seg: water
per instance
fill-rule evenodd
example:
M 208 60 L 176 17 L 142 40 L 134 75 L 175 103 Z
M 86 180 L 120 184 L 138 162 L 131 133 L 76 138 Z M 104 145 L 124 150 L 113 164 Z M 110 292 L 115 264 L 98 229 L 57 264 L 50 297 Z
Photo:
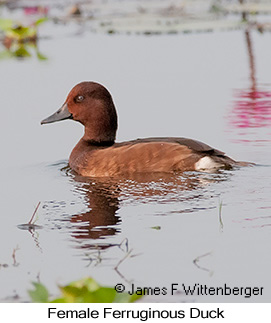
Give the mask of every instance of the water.
M 54 297 L 58 295 L 57 284 L 64 284 L 90 275 L 103 285 L 124 284 L 128 290 L 132 281 L 136 286 L 167 287 L 168 293 L 164 296 L 148 296 L 142 301 L 191 302 L 271 302 L 271 290 L 268 284 L 271 266 L 270 256 L 271 205 L 270 198 L 271 183 L 270 114 L 270 34 L 251 32 L 249 36 L 253 52 L 252 58 L 245 33 L 241 31 L 204 34 L 154 36 L 110 35 L 85 33 L 75 36 L 76 26 L 54 26 L 49 23 L 40 31 L 45 34 L 55 30 L 60 36 L 40 41 L 39 50 L 49 58 L 43 62 L 33 59 L 23 61 L 9 60 L 0 62 L 1 110 L 1 207 L 2 222 L 0 233 L 1 252 L 0 257 L 1 301 L 27 301 L 32 281 L 40 281 L 46 285 Z M 151 136 L 177 136 L 197 139 L 226 152 L 235 159 L 256 162 L 256 166 L 209 174 L 190 172 L 173 176 L 162 174 L 156 176 L 113 179 L 90 179 L 77 176 L 66 166 L 69 154 L 82 134 L 82 126 L 70 121 L 40 127 L 40 121 L 58 109 L 73 86 L 82 80 L 92 80 L 103 83 L 112 93 L 119 116 L 118 141 Z M 181 285 L 205 284 L 209 286 L 264 287 L 262 295 L 248 297 L 240 296 L 211 296 L 185 295 Z M 243 93 L 264 92 L 264 105 L 253 109 L 254 94 L 243 96 Z M 39 200 L 41 204 L 35 218 L 36 230 L 30 230 L 19 225 L 28 223 Z M 170 286 L 177 282 L 180 292 L 170 295 Z M 250 118 L 253 122 L 242 122 Z

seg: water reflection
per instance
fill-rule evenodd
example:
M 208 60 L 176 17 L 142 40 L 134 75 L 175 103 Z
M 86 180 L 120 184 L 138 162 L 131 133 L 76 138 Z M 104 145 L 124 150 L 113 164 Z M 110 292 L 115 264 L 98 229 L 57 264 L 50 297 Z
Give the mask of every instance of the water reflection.
M 120 229 L 116 228 L 116 225 L 120 223 L 120 217 L 116 214 L 119 208 L 118 191 L 117 185 L 112 184 L 112 185 L 96 180 L 86 181 L 86 178 L 78 176 L 74 176 L 76 194 L 83 194 L 85 202 L 88 206 L 88 211 L 72 215 L 69 221 L 73 224 L 77 224 L 72 232 L 72 237 L 79 239 L 97 239 L 104 238 L 108 236 L 112 236 L 119 232 Z M 90 245 L 84 245 L 84 247 L 90 247 Z
M 87 206 L 87 211 L 76 213 L 64 218 L 72 225 L 70 232 L 72 237 L 81 242 L 75 246 L 86 249 L 105 249 L 112 246 L 116 246 L 117 244 L 108 243 L 104 240 L 121 232 L 121 219 L 119 215 L 119 210 L 128 205 L 152 203 L 159 204 L 177 203 L 179 209 L 175 213 L 190 213 L 198 210 L 199 201 L 202 211 L 213 207 L 208 199 L 215 196 L 214 191 L 210 196 L 205 192 L 210 183 L 216 183 L 227 180 L 232 173 L 223 171 L 213 174 L 201 174 L 190 172 L 186 174 L 138 174 L 125 178 L 118 178 L 114 179 L 110 178 L 87 178 L 73 174 L 71 170 L 66 168 L 65 172 L 67 173 L 73 186 L 74 194 L 82 198 Z M 172 214 L 172 207 L 171 205 L 168 214 Z
M 154 205 L 161 205 L 154 213 L 158 216 L 164 216 L 188 214 L 217 207 L 217 203 L 220 192 L 214 185 L 227 181 L 233 175 L 233 171 L 220 170 L 215 173 L 206 173 L 190 172 L 171 174 L 150 173 L 146 174 L 137 174 L 123 178 L 90 178 L 77 175 L 67 166 L 67 162 L 60 162 L 46 166 L 48 172 L 53 172 L 53 176 L 60 173 L 66 188 L 69 181 L 72 195 L 64 200 L 56 200 L 42 201 L 34 226 L 32 222 L 35 212 L 27 224 L 19 225 L 18 228 L 29 230 L 39 250 L 42 251 L 42 247 L 39 242 L 36 230 L 57 230 L 70 236 L 74 248 L 98 252 L 113 247 L 120 247 L 120 239 L 111 239 L 121 233 L 123 216 L 120 215 L 120 210 L 131 206 Z M 142 211 L 148 215 L 148 207 Z
M 267 91 L 263 86 L 260 87 L 257 83 L 256 73 L 255 58 L 253 50 L 253 46 L 252 41 L 251 32 L 248 28 L 245 32 L 245 38 L 246 42 L 249 61 L 250 77 L 250 88 L 246 89 L 239 90 L 235 92 L 235 99 L 234 106 L 231 117 L 231 123 L 234 127 L 239 128 L 250 128 L 270 126 L 271 122 L 271 90 L 269 86 Z

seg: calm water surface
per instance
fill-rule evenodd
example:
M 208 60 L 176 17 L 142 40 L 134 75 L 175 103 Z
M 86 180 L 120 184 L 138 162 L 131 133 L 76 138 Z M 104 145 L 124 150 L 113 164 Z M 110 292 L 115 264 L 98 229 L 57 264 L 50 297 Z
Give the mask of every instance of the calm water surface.
M 249 40 L 243 31 L 205 34 L 159 36 L 155 37 L 89 34 L 74 35 L 77 27 L 53 27 L 48 23 L 41 31 L 46 35 L 56 28 L 59 36 L 39 42 L 40 51 L 49 58 L 45 63 L 33 60 L 20 61 L 10 60 L 0 62 L 1 80 L 1 205 L 2 224 L 0 230 L 1 255 L 0 260 L 1 301 L 29 301 L 27 292 L 33 281 L 42 281 L 54 296 L 58 294 L 57 284 L 65 284 L 89 275 L 102 284 L 111 286 L 121 282 L 128 289 L 132 281 L 136 286 L 165 287 L 169 290 L 172 283 L 178 283 L 181 291 L 173 295 L 145 297 L 145 301 L 242 302 L 271 302 L 270 276 L 271 266 L 270 254 L 271 236 L 271 179 L 270 119 L 271 115 L 270 34 L 250 33 Z M 69 91 L 78 81 L 93 80 L 103 83 L 112 93 L 119 115 L 118 141 L 151 136 L 182 136 L 198 139 L 226 152 L 235 159 L 256 162 L 257 166 L 210 174 L 192 172 L 170 176 L 164 175 L 111 179 L 82 178 L 73 174 L 67 166 L 69 153 L 82 134 L 82 126 L 70 121 L 41 127 L 39 121 L 59 109 Z M 185 296 L 180 286 L 197 283 L 212 286 L 264 287 L 263 296 Z M 34 231 L 22 230 L 18 225 L 28 223 L 39 200 L 41 204 L 34 223 L 42 227 Z M 115 269 L 128 252 L 128 257 Z

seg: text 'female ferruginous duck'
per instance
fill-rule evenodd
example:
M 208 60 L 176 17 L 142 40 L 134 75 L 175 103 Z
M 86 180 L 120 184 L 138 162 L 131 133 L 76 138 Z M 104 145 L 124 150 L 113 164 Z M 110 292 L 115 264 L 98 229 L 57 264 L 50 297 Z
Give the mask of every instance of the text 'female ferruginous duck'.
M 222 152 L 203 143 L 192 139 L 167 137 L 163 138 L 150 138 L 140 139 L 119 143 L 115 142 L 117 127 L 117 115 L 113 100 L 110 94 L 106 88 L 100 84 L 93 82 L 83 82 L 76 85 L 70 92 L 63 106 L 55 113 L 40 123 L 45 124 L 67 119 L 72 119 L 83 124 L 85 128 L 84 136 L 80 140 L 74 148 L 69 158 L 69 165 L 78 174 L 84 176 L 96 177 L 115 176 L 136 173 L 141 173 L 162 172 L 171 173 L 181 171 L 210 171 L 222 168 L 229 169 L 236 165 L 244 166 L 249 163 L 235 161 L 227 156 Z

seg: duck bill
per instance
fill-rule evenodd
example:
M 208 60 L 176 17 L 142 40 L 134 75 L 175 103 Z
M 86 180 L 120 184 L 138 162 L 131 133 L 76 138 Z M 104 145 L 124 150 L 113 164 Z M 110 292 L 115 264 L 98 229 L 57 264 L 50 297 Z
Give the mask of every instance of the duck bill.
M 44 124 L 46 124 L 51 123 L 67 119 L 72 119 L 72 114 L 69 112 L 67 103 L 64 103 L 62 107 L 53 114 L 47 118 L 41 121 L 42 126 Z

